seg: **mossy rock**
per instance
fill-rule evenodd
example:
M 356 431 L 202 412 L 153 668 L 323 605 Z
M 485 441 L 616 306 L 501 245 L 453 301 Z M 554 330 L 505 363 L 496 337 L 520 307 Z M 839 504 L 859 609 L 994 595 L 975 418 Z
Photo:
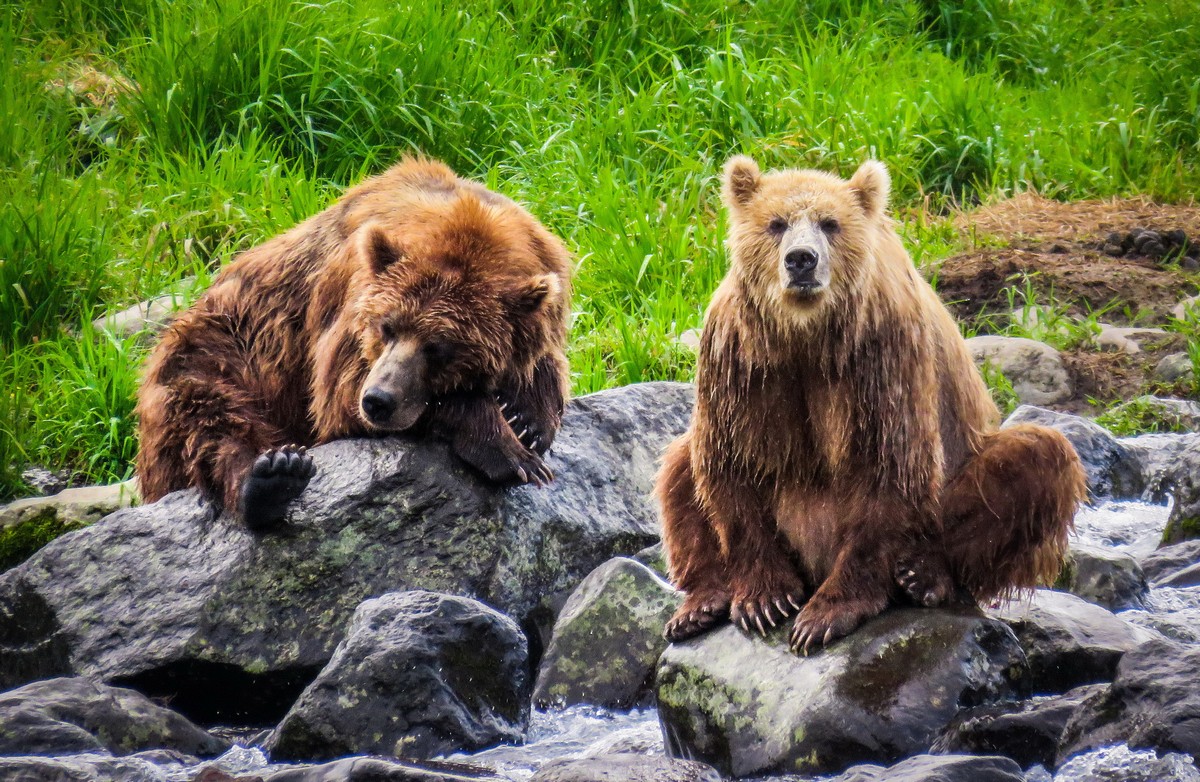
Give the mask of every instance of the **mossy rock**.
M 665 624 L 682 600 L 682 595 L 644 565 L 631 559 L 616 558 L 605 563 L 590 574 L 571 595 L 561 613 L 542 664 L 534 693 L 534 703 L 543 707 L 561 707 L 578 704 L 588 704 L 616 708 L 626 708 L 650 701 L 656 663 L 668 644 L 662 635 Z
M 669 754 L 702 760 L 735 777 L 781 773 L 820 774 L 837 772 L 859 762 L 891 763 L 926 749 L 962 706 L 993 702 L 1025 692 L 1028 669 L 1025 656 L 1010 628 L 973 610 L 902 609 L 889 611 L 813 657 L 796 657 L 788 648 L 789 622 L 763 639 L 728 626 L 668 649 L 660 661 L 656 689 Z
M 67 489 L 52 496 L 28 498 L 16 501 L 0 508 L 0 573 L 22 563 L 47 544 L 65 534 L 91 525 L 105 516 L 134 503 L 137 497 L 135 482 L 131 480 L 118 484 Z

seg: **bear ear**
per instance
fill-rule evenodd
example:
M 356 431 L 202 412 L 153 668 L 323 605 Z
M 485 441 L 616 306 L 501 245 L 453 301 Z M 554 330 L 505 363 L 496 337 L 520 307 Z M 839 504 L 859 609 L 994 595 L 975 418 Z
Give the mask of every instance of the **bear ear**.
M 526 314 L 531 313 L 539 309 L 544 305 L 557 299 L 561 291 L 561 286 L 557 277 L 551 273 L 530 278 L 517 284 L 511 295 L 510 302 L 514 311 L 520 314 Z
M 373 274 L 378 275 L 382 273 L 395 262 L 403 257 L 403 252 L 395 246 L 383 230 L 374 225 L 369 225 L 362 228 L 359 249 L 360 255 L 364 258 Z
M 849 185 L 854 192 L 859 203 L 868 216 L 873 218 L 881 216 L 886 209 L 890 191 L 890 177 L 886 167 L 882 162 L 875 160 L 867 160 L 861 164 L 849 181 Z
M 724 176 L 723 199 L 729 207 L 741 207 L 746 205 L 758 190 L 761 174 L 759 167 L 753 159 L 747 156 L 738 155 L 732 158 L 727 162 L 724 168 Z

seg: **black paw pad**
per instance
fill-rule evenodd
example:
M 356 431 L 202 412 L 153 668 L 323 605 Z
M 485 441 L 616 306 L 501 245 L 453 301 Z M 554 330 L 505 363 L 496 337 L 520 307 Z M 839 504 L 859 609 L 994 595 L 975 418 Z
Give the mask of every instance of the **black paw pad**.
M 269 450 L 256 459 L 242 486 L 240 509 L 243 521 L 252 530 L 265 530 L 276 526 L 283 521 L 290 502 L 299 497 L 315 473 L 315 464 L 304 448 L 290 445 L 277 450 Z

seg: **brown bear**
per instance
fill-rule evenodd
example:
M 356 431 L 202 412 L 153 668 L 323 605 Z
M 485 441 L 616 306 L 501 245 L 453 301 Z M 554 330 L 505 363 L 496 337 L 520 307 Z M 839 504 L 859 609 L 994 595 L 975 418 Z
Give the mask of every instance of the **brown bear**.
M 752 159 L 736 156 L 725 167 L 723 199 L 729 213 L 730 270 L 709 304 L 698 357 L 697 398 L 691 428 L 668 448 L 657 484 L 670 575 L 687 597 L 665 629 L 667 639 L 678 642 L 729 618 L 744 629 L 763 632 L 797 611 L 790 644 L 804 654 L 846 634 L 896 600 L 936 606 L 964 592 L 983 602 L 1054 577 L 1086 482 L 1076 453 L 1061 433 L 1034 425 L 997 429 L 999 415 L 951 316 L 912 263 L 885 211 L 891 182 L 883 164 L 868 160 L 848 181 L 822 171 L 791 170 L 762 173 Z
M 144 498 L 151 502 L 174 490 L 193 486 L 256 529 L 278 524 L 315 471 L 304 447 L 339 438 L 405 432 L 445 439 L 456 454 L 492 481 L 546 482 L 553 477 L 541 457 L 556 437 L 570 380 L 565 359 L 570 262 L 563 245 L 520 206 L 430 159 L 406 158 L 389 170 L 352 188 L 335 204 L 280 236 L 244 252 L 222 271 L 204 295 L 169 326 L 150 358 L 138 402 L 141 448 L 136 465 Z

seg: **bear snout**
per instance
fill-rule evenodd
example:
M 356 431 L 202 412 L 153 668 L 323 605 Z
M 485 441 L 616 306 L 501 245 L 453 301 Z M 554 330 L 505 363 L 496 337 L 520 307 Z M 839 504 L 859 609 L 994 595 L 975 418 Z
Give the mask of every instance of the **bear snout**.
M 376 424 L 385 424 L 396 410 L 396 401 L 394 396 L 381 388 L 375 387 L 367 390 L 364 394 L 361 401 L 362 410 L 369 421 Z
M 820 257 L 816 249 L 809 247 L 794 247 L 787 250 L 784 254 L 783 260 L 785 283 L 785 287 L 792 291 L 805 294 L 814 293 L 823 286 L 822 281 L 818 279 L 818 273 Z

